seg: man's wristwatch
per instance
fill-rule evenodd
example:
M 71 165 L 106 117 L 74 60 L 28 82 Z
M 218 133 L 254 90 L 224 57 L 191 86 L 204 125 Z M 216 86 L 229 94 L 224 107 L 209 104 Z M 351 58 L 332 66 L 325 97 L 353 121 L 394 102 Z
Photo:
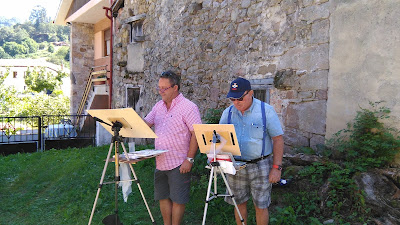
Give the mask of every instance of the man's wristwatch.
M 194 159 L 189 157 L 187 157 L 187 159 L 190 163 L 194 163 Z
M 272 167 L 281 171 L 282 170 L 282 166 L 280 165 L 273 165 Z

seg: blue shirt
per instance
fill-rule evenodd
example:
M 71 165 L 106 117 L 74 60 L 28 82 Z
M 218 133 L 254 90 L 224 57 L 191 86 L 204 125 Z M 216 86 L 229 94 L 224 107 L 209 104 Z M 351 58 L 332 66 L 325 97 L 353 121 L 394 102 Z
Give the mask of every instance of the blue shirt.
M 229 108 L 231 108 L 231 124 L 234 124 L 235 130 L 238 140 L 241 153 L 241 157 L 237 157 L 238 160 L 251 160 L 260 158 L 262 153 L 263 130 L 263 123 L 261 111 L 261 101 L 253 97 L 253 102 L 249 109 L 245 111 L 243 115 L 240 111 L 236 109 L 233 105 L 225 109 L 220 119 L 220 124 L 228 124 L 228 118 Z M 273 107 L 266 103 L 265 104 L 266 126 L 265 155 L 271 154 L 273 151 L 273 145 L 271 137 L 282 135 L 283 131 L 278 116 Z

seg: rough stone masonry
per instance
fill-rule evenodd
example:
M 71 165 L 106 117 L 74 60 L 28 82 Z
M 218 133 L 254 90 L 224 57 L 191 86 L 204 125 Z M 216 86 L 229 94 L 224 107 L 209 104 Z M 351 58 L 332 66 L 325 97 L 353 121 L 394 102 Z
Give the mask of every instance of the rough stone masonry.
M 252 80 L 273 80 L 273 84 L 264 87 L 269 93 L 269 100 L 279 115 L 285 131 L 285 151 L 290 152 L 295 146 L 307 146 L 314 147 L 319 143 L 323 143 L 326 130 L 326 111 L 329 62 L 329 0 L 323 0 L 199 0 L 195 1 L 179 0 L 125 0 L 124 7 L 118 10 L 114 38 L 114 77 L 113 108 L 125 107 L 126 85 L 140 87 L 140 99 L 135 110 L 144 117 L 159 98 L 156 90 L 158 77 L 163 70 L 172 69 L 182 76 L 181 92 L 198 105 L 203 116 L 209 108 L 226 108 L 230 103 L 226 98 L 229 82 L 239 76 Z M 145 16 L 140 20 L 143 36 L 141 41 L 131 41 L 132 29 L 136 22 L 131 19 Z

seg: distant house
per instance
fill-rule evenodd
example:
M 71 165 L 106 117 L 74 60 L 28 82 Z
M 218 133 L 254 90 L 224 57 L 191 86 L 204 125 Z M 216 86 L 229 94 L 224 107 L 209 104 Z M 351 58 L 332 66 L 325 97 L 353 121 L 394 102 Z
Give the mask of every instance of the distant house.
M 8 70 L 10 75 L 5 79 L 4 84 L 8 86 L 15 86 L 16 90 L 22 92 L 28 89 L 25 84 L 25 77 L 28 69 L 32 71 L 36 67 L 44 67 L 46 72 L 50 72 L 56 74 L 59 70 L 69 73 L 69 69 L 63 68 L 62 66 L 50 63 L 42 59 L 0 59 L 0 75 L 4 75 Z M 61 88 L 65 96 L 70 96 L 71 88 L 71 83 L 69 77 L 63 79 L 63 83 Z
M 68 46 L 68 44 L 67 43 L 62 41 L 63 42 L 53 42 L 51 43 L 55 46 Z

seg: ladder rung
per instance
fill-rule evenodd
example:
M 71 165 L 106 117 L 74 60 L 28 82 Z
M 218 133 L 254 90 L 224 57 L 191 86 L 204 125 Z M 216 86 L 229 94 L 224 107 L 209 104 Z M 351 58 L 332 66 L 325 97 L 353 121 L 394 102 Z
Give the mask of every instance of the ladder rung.
M 90 74 L 92 75 L 105 74 L 109 71 L 105 70 L 101 70 L 99 71 L 95 71 Z
M 92 82 L 103 81 L 107 81 L 107 78 L 95 78 L 91 80 Z

